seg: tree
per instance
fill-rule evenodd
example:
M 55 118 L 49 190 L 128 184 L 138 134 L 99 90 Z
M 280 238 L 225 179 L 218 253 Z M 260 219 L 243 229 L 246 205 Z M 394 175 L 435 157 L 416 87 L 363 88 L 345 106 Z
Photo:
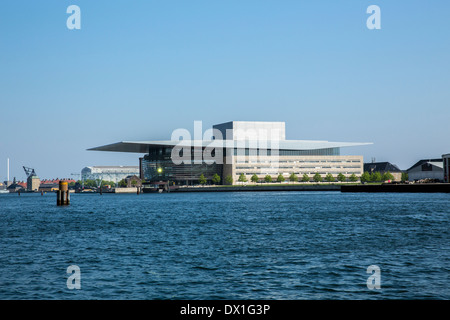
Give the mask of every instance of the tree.
M 358 181 L 358 179 L 356 175 L 354 174 L 352 174 L 349 179 L 350 179 L 350 181 L 354 182 Z
M 279 174 L 277 178 L 277 181 L 280 182 L 280 183 L 285 181 L 285 179 L 283 175 L 281 174 Z
M 207 182 L 207 180 L 203 174 L 201 174 L 199 178 L 199 183 L 203 185 L 205 185 Z
M 297 182 L 298 180 L 298 176 L 294 173 L 292 173 L 289 178 L 290 182 Z
M 239 177 L 238 181 L 243 183 L 248 181 L 246 177 L 242 172 Z
M 212 178 L 213 185 L 214 184 L 219 184 L 221 180 L 221 177 L 216 173 L 215 173 Z
M 381 173 L 379 172 L 373 172 L 371 175 L 371 181 L 374 182 L 380 182 L 382 179 Z
M 120 180 L 118 184 L 119 186 L 119 187 L 123 188 L 127 187 L 127 184 L 125 180 L 123 179 L 121 180 Z
M 304 174 L 303 174 L 302 178 L 302 182 L 310 182 L 310 178 L 306 173 Z
M 84 181 L 84 186 L 88 188 L 96 188 L 97 186 L 97 185 L 96 181 L 91 179 L 88 179 Z
M 251 177 L 251 181 L 255 183 L 257 183 L 259 180 L 258 176 L 255 174 Z
M 382 176 L 382 180 L 383 182 L 386 181 L 390 181 L 394 180 L 394 176 L 388 171 L 389 172 L 385 172 Z
M 337 180 L 340 182 L 345 182 L 346 180 L 345 174 L 344 176 L 342 173 L 339 173 L 337 177 Z
M 334 182 L 335 180 L 335 179 L 331 173 L 328 173 L 325 178 L 327 182 Z
M 234 184 L 233 183 L 233 179 L 231 175 L 227 175 L 225 178 L 225 184 L 230 185 Z
M 102 184 L 104 186 L 116 187 L 114 186 L 116 185 L 115 182 L 111 181 L 103 181 Z
M 408 173 L 404 172 L 402 172 L 401 177 L 401 181 L 403 182 L 408 181 L 409 178 Z
M 272 182 L 272 177 L 270 175 L 266 175 L 264 179 L 265 182 Z
M 131 182 L 131 185 L 134 187 L 136 187 L 137 183 L 137 181 L 133 179 Z
M 367 172 L 365 172 L 361 175 L 360 180 L 362 182 L 366 182 L 371 181 L 371 174 L 370 176 L 369 172 L 365 171 Z
M 322 176 L 318 173 L 316 173 L 313 178 L 314 181 L 317 182 L 321 182 L 323 180 Z

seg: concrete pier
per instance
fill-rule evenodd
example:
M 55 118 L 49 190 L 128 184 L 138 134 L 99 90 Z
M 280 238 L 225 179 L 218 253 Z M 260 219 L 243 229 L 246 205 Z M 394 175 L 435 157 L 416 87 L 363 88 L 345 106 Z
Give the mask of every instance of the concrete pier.
M 215 186 L 195 187 L 191 187 L 175 188 L 170 190 L 170 192 L 252 192 L 259 191 L 257 192 L 272 191 L 339 191 L 341 190 L 339 185 L 326 184 L 320 185 L 288 185 L 260 186 L 256 185 L 238 186 Z M 144 188 L 143 191 L 145 193 L 157 192 L 158 190 L 153 188 L 149 189 Z
M 370 185 L 353 185 L 341 186 L 341 192 L 368 192 L 372 193 L 379 192 L 386 192 L 393 193 L 391 192 L 402 193 L 450 193 L 450 184 L 446 183 L 417 183 L 413 184 L 392 184 Z

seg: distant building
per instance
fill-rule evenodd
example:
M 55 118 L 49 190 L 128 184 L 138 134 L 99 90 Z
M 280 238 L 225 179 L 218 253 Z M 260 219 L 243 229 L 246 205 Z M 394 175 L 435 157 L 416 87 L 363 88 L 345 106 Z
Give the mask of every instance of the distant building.
M 12 181 L 5 181 L 2 183 L 0 184 L 3 185 L 5 189 L 13 183 Z
M 138 176 L 134 175 L 133 176 L 129 176 L 125 179 L 126 185 L 127 183 L 127 188 L 136 187 L 142 187 L 142 181 Z
M 374 162 L 372 163 L 365 163 L 364 166 L 364 172 L 368 172 L 370 173 L 375 172 L 379 172 L 383 175 L 385 173 L 390 172 L 394 177 L 394 181 L 399 181 L 401 180 L 403 171 L 400 169 L 395 165 L 388 162 Z
M 242 175 L 248 180 L 255 175 L 262 181 L 267 175 L 275 179 L 280 175 L 288 179 L 290 175 L 295 174 L 300 177 L 305 174 L 311 177 L 317 174 L 324 176 L 330 174 L 336 177 L 341 174 L 348 178 L 353 175 L 360 176 L 363 172 L 363 157 L 356 155 L 340 155 L 341 148 L 365 145 L 372 143 L 333 142 L 325 141 L 297 140 L 286 140 L 285 122 L 233 121 L 212 126 L 214 136 L 204 140 L 179 139 L 158 141 L 125 141 L 89 149 L 89 150 L 102 151 L 128 152 L 145 154 L 140 160 L 141 174 L 132 172 L 148 182 L 169 181 L 178 185 L 190 185 L 199 183 L 199 179 L 202 174 L 210 182 L 215 175 L 220 175 L 222 183 L 229 177 L 235 184 Z M 172 159 L 175 154 L 177 159 Z
M 410 168 L 408 170 L 407 168 L 408 178 L 411 181 L 426 179 L 433 179 L 443 181 L 444 179 L 443 158 L 438 158 L 440 159 L 436 159 L 420 160 Z
M 40 181 L 39 177 L 35 176 L 29 176 L 27 180 L 27 191 L 39 191 Z
M 444 176 L 444 182 L 450 183 L 450 154 L 444 154 L 443 157 Z
M 50 184 L 59 184 L 60 181 L 64 181 L 68 183 L 68 184 L 72 183 L 76 183 L 77 182 L 73 179 L 61 179 L 55 178 L 57 179 L 49 179 L 41 180 L 41 185 Z
M 18 181 L 20 182 L 15 183 L 17 182 L 13 182 L 13 184 L 17 184 L 18 185 L 24 189 L 27 189 L 27 183 L 22 181 Z
M 41 184 L 39 188 L 39 192 L 51 192 L 58 191 L 59 189 L 59 182 L 58 184 L 54 183 L 44 183 L 46 184 Z
M 23 183 L 21 184 L 22 183 L 17 183 L 13 182 L 10 186 L 7 187 L 7 189 L 10 193 L 15 192 L 22 191 L 26 189 L 26 185 L 25 187 L 23 187 Z
M 86 167 L 82 169 L 81 173 L 81 177 L 82 181 L 91 180 L 96 180 L 98 179 L 106 181 L 111 181 L 117 184 L 121 180 L 127 178 L 128 176 L 135 175 L 139 176 L 139 166 L 92 166 L 90 167 Z

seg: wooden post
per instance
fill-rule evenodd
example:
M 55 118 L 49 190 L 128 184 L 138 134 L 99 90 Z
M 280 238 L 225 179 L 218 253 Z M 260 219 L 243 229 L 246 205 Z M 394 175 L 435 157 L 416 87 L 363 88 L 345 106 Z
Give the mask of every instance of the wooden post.
M 59 184 L 59 189 L 57 193 L 57 205 L 60 206 L 69 205 L 70 203 L 70 195 L 67 181 L 60 181 Z

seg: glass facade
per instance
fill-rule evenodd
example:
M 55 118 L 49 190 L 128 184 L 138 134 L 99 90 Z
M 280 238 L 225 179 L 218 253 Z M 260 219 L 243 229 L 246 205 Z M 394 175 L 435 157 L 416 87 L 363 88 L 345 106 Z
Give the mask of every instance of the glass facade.
M 275 168 L 268 158 L 259 159 L 255 160 L 247 157 L 244 159 L 235 158 L 229 165 L 233 166 L 232 171 L 227 171 L 227 175 L 246 174 L 254 173 L 259 174 L 275 174 L 291 172 L 298 174 L 318 172 L 322 174 L 329 173 L 336 174 L 340 173 L 347 174 L 360 174 L 361 168 L 361 160 L 350 158 L 337 160 L 336 158 L 328 159 L 329 156 L 340 156 L 340 148 L 333 148 L 309 150 L 278 150 L 278 152 L 270 152 L 273 150 L 245 149 L 234 148 L 233 153 L 238 156 L 277 156 Z M 203 161 L 200 163 L 194 163 L 194 156 L 200 159 L 205 149 L 200 147 L 191 148 L 191 159 L 188 163 L 176 164 L 172 161 L 172 153 L 173 147 L 170 146 L 150 147 L 148 154 L 142 158 L 141 165 L 142 174 L 145 181 L 150 182 L 165 181 L 169 181 L 179 185 L 193 185 L 198 184 L 200 176 L 203 174 L 210 183 L 214 174 L 218 174 L 223 182 L 224 176 L 224 165 L 215 163 L 208 164 Z M 179 153 L 180 157 L 183 157 L 182 148 Z M 309 156 L 316 156 L 309 159 Z M 300 158 L 305 156 L 308 158 Z M 277 157 L 285 157 L 280 159 Z
M 199 177 L 203 174 L 207 180 L 211 180 L 214 174 L 222 175 L 222 165 L 214 163 L 210 164 L 203 163 L 199 164 L 194 164 L 193 158 L 194 156 L 194 147 L 191 151 L 192 159 L 190 163 L 174 164 L 171 158 L 172 151 L 172 147 L 158 147 L 154 148 L 150 148 L 149 152 L 142 160 L 142 170 L 144 178 L 147 182 L 160 181 L 169 181 L 178 184 L 189 185 L 198 183 Z M 201 151 L 196 149 L 195 152 L 199 152 Z

